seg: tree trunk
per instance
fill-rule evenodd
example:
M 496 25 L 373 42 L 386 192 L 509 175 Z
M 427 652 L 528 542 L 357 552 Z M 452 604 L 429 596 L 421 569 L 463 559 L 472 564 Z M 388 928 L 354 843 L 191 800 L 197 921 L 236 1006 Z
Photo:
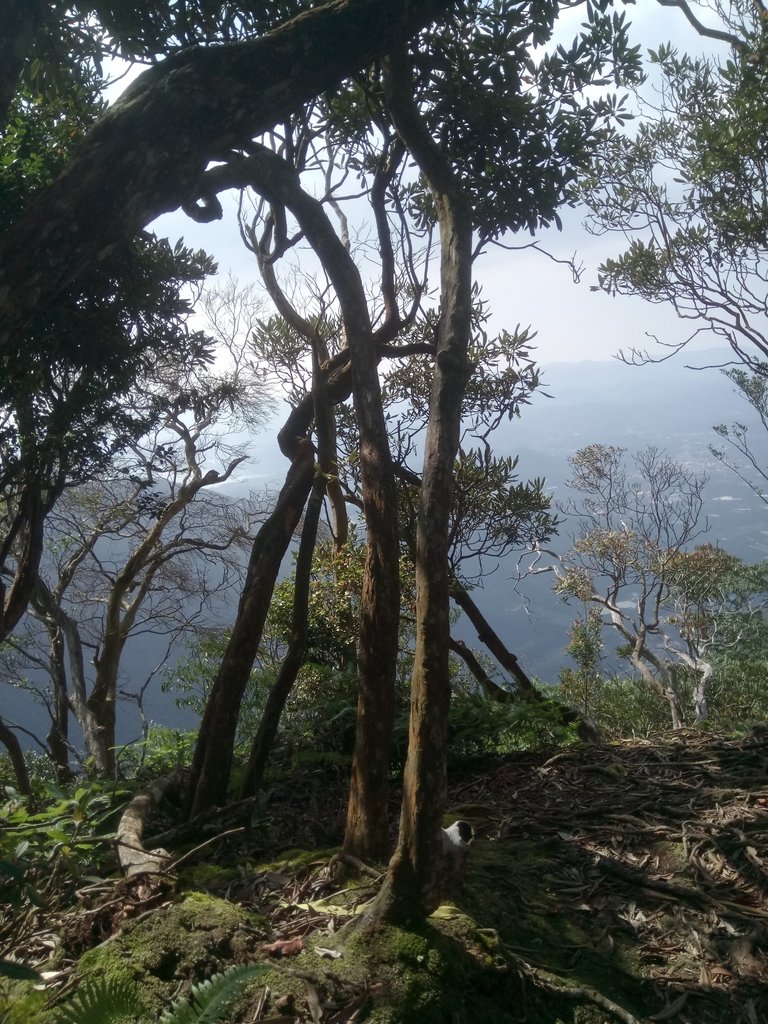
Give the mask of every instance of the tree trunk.
M 522 696 L 534 701 L 539 701 L 543 699 L 533 683 L 521 667 L 517 658 L 506 646 L 491 626 L 465 587 L 453 576 L 451 582 L 451 597 L 467 616 L 475 629 L 479 640 L 486 646 L 502 667 L 512 675 Z
M 170 855 L 166 850 L 158 848 L 146 850 L 143 842 L 145 829 L 159 803 L 166 796 L 181 789 L 181 773 L 177 770 L 166 776 L 155 780 L 144 790 L 135 795 L 121 816 L 116 832 L 115 841 L 120 867 L 126 877 L 148 873 L 161 873 L 169 868 Z
M 709 719 L 708 703 L 708 693 L 710 684 L 714 674 L 712 664 L 702 659 L 698 659 L 696 665 L 696 676 L 693 693 L 694 708 L 696 724 L 701 725 Z
M 305 514 L 294 580 L 291 639 L 277 679 L 271 688 L 253 743 L 240 791 L 241 800 L 254 795 L 261 785 L 268 758 L 274 744 L 282 714 L 289 695 L 305 659 L 308 633 L 308 613 L 312 563 L 316 542 L 318 522 L 322 508 L 325 490 L 323 478 L 319 475 L 315 481 Z
M 70 284 L 113 249 L 160 215 L 195 201 L 201 176 L 212 159 L 273 127 L 301 107 L 453 7 L 450 0 L 337 0 L 306 11 L 262 38 L 214 46 L 185 48 L 143 72 L 93 126 L 57 181 L 37 198 L 0 242 L 0 356 L 14 358 L 23 350 L 26 327 Z
M 279 569 L 311 490 L 314 473 L 314 450 L 310 440 L 303 438 L 297 440 L 297 450 L 274 510 L 258 532 L 253 545 L 244 586 L 231 636 L 207 702 L 194 753 L 186 805 L 187 816 L 193 816 L 225 800 L 230 775 L 238 717 L 243 696 L 259 645 Z
M 646 684 L 668 703 L 672 722 L 672 728 L 678 730 L 686 727 L 686 717 L 678 687 L 674 675 L 667 670 L 658 659 L 654 659 L 656 671 L 646 663 L 642 655 L 634 651 L 630 656 L 630 661 Z
M 467 590 L 454 576 L 451 581 L 451 596 L 459 607 L 464 611 L 477 632 L 478 638 L 487 648 L 503 668 L 510 672 L 517 683 L 519 696 L 532 703 L 540 703 L 544 701 L 544 697 L 522 668 L 517 658 L 506 646 L 487 620 Z M 600 743 L 602 738 L 595 724 L 571 707 L 560 705 L 561 720 L 564 725 L 575 724 L 580 738 L 583 742 Z M 515 695 L 496 686 L 492 696 L 500 702 L 515 700 Z M 464 657 L 463 652 L 459 651 L 460 656 Z M 467 662 L 472 672 L 472 666 Z
M 332 282 L 340 307 L 351 359 L 352 391 L 360 438 L 359 454 L 364 516 L 367 528 L 367 549 L 358 646 L 358 708 L 350 796 L 344 843 L 345 851 L 360 858 L 386 858 L 390 846 L 387 816 L 390 748 L 394 717 L 400 605 L 397 497 L 378 372 L 379 356 L 372 329 L 364 287 L 357 267 L 333 227 L 321 203 L 303 190 L 296 170 L 275 153 L 262 147 L 254 150 L 249 157 L 210 171 L 207 177 L 217 190 L 225 180 L 228 186 L 249 184 L 271 203 L 289 208 Z
M 437 209 L 441 246 L 441 309 L 425 451 L 416 544 L 416 642 L 412 681 L 408 752 L 403 781 L 403 796 L 398 843 L 384 884 L 369 919 L 400 922 L 420 919 L 434 910 L 441 896 L 438 886 L 442 853 L 442 821 L 446 790 L 446 757 L 450 688 L 448 654 L 450 642 L 448 536 L 454 464 L 459 444 L 462 399 L 471 368 L 467 357 L 471 325 L 472 224 L 470 210 L 447 161 L 424 128 L 412 97 L 412 81 L 406 57 L 401 52 L 387 60 L 384 89 L 396 128 L 427 180 Z
M 465 664 L 483 692 L 484 696 L 498 703 L 506 704 L 511 702 L 513 695 L 510 691 L 499 686 L 487 673 L 473 652 L 464 642 L 451 637 L 450 644 L 450 650 L 458 656 Z
M 672 726 L 675 731 L 686 727 L 686 716 L 681 704 L 679 695 L 672 687 L 664 687 L 663 694 L 669 705 L 672 722 Z
M 8 727 L 1 717 L 0 719 L 0 741 L 7 749 L 20 793 L 27 796 L 33 795 L 29 775 L 19 742 L 14 732 Z
M 70 709 L 67 694 L 67 677 L 65 665 L 65 643 L 62 629 L 55 623 L 48 621 L 46 625 L 49 633 L 49 659 L 50 663 L 53 695 L 51 714 L 51 724 L 47 738 L 48 751 L 56 770 L 58 781 L 62 782 L 70 777 L 68 740 L 68 730 Z
M 60 630 L 66 644 L 69 666 L 69 685 L 71 689 L 69 700 L 76 719 L 82 731 L 86 754 L 91 761 L 93 770 L 100 776 L 107 777 L 114 773 L 114 756 L 99 717 L 89 706 L 85 674 L 85 664 L 82 643 L 77 622 L 66 613 L 54 595 L 42 580 L 37 579 L 32 599 L 33 605 L 46 623 L 47 628 Z M 66 676 L 63 660 L 56 662 L 55 674 Z M 58 646 L 52 647 L 52 664 L 60 652 Z M 68 686 L 65 679 L 56 685 Z
M 43 551 L 45 519 L 55 499 L 43 501 L 42 489 L 36 481 L 24 483 L 12 524 L 5 537 L 0 554 L 0 568 L 4 567 L 12 548 L 15 552 L 15 567 L 9 589 L 0 581 L 0 642 L 8 637 L 18 624 L 28 607 L 37 579 Z

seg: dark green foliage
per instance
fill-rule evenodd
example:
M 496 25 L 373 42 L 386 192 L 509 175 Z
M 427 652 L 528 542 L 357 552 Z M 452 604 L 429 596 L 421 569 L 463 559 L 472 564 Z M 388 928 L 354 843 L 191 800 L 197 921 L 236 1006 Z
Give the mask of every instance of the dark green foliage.
M 549 42 L 560 5 L 552 0 L 532 0 L 517 4 L 495 1 L 461 3 L 453 21 L 421 38 L 415 54 L 416 84 L 425 117 L 443 152 L 448 152 L 471 199 L 475 224 L 482 239 L 495 237 L 507 230 L 533 230 L 559 221 L 556 209 L 568 198 L 579 167 L 585 165 L 608 123 L 621 113 L 621 104 L 610 98 L 588 99 L 581 92 L 586 86 L 639 77 L 639 49 L 627 46 L 625 13 L 613 12 L 606 0 L 585 3 L 586 24 L 570 47 L 559 46 L 545 55 L 535 50 Z
M 116 817 L 129 794 L 125 788 L 93 780 L 81 779 L 70 787 L 58 787 L 37 773 L 32 775 L 34 793 L 33 797 L 23 797 L 8 785 L 3 786 L 3 801 L 0 805 L 0 873 L 0 903 L 9 904 L 17 911 L 28 907 L 49 908 L 51 890 L 55 879 L 63 876 L 72 887 L 84 873 L 92 874 L 103 868 L 112 856 L 111 843 Z
M 119 53 L 126 58 L 145 59 L 169 53 L 186 46 L 216 42 L 232 41 L 268 31 L 302 10 L 314 5 L 298 0 L 270 0 L 266 2 L 237 3 L 212 0 L 190 0 L 181 4 L 173 1 L 130 3 L 103 0 L 103 2 L 78 4 L 78 9 L 84 13 L 93 12 L 109 33 Z
M 567 668 L 560 673 L 560 683 L 552 692 L 592 719 L 607 738 L 647 737 L 669 728 L 669 717 L 666 703 L 639 680 L 620 676 L 606 676 L 599 673 L 584 676 Z M 762 654 L 766 649 L 764 641 L 760 651 L 739 657 L 738 646 L 732 652 L 713 658 L 714 674 L 709 689 L 707 728 L 742 731 L 757 723 L 768 720 L 768 663 Z M 690 672 L 679 670 L 676 675 L 682 704 L 688 720 L 693 720 L 693 678 Z
M 756 724 L 768 721 L 768 660 L 765 656 L 767 636 L 763 643 L 761 653 L 750 658 L 726 657 L 716 659 L 716 673 L 712 688 L 710 707 L 710 723 L 721 728 L 740 731 Z
M 180 360 L 203 363 L 210 359 L 209 340 L 188 326 L 192 306 L 187 294 L 215 269 L 212 260 L 203 253 L 143 233 L 103 254 L 94 269 L 77 287 L 66 287 L 55 303 L 40 314 L 27 335 L 24 360 L 7 356 L 0 365 L 0 446 L 2 450 L 0 485 L 12 500 L 15 488 L 33 479 L 44 488 L 56 481 L 72 483 L 89 477 L 158 417 L 147 382 Z M 18 220 L 39 193 L 51 185 L 104 106 L 98 96 L 103 83 L 94 71 L 68 63 L 70 77 L 56 89 L 38 89 L 30 82 L 16 94 L 0 144 L 0 235 Z
M 453 694 L 449 714 L 448 762 L 456 764 L 484 755 L 501 755 L 522 750 L 537 750 L 569 742 L 576 736 L 573 727 L 562 725 L 562 707 L 553 701 L 545 700 L 539 703 L 516 702 L 502 703 L 489 699 L 482 694 L 458 691 Z
M 602 639 L 603 625 L 602 617 L 596 608 L 587 608 L 582 618 L 577 619 L 572 623 L 569 638 L 565 651 L 576 663 L 577 669 L 564 668 L 560 673 L 560 683 L 562 694 L 569 705 L 579 709 L 587 718 L 595 720 L 600 708 L 594 704 L 595 695 L 599 691 L 598 684 L 602 682 L 600 669 L 604 644 Z
M 0 959 L 0 977 L 5 977 L 14 980 L 21 980 L 37 982 L 39 983 L 42 979 L 40 973 L 20 962 Z M 2 870 L 2 864 L 0 861 L 0 870 Z
M 159 1024 L 214 1024 L 225 1021 L 228 1009 L 246 982 L 266 972 L 270 969 L 263 965 L 242 965 L 233 967 L 198 984 L 194 985 L 188 999 L 180 1000 L 160 1018 Z
M 109 980 L 89 981 L 77 989 L 67 1005 L 58 1009 L 54 1017 L 55 1024 L 113 1024 L 134 1019 L 135 995 L 133 988 L 125 984 Z
M 450 161 L 472 206 L 474 224 L 482 244 L 508 231 L 530 230 L 561 223 L 556 209 L 571 200 L 579 169 L 584 169 L 612 125 L 627 119 L 622 100 L 606 92 L 585 96 L 585 87 L 637 81 L 641 78 L 639 48 L 628 46 L 626 14 L 615 11 L 607 0 L 589 0 L 584 6 L 586 22 L 572 45 L 548 48 L 561 5 L 553 0 L 491 0 L 462 0 L 447 19 L 431 27 L 414 40 L 411 49 L 415 95 L 426 126 Z M 379 74 L 374 70 L 335 91 L 325 102 L 331 137 L 353 144 L 351 166 L 363 172 L 375 166 L 376 154 L 369 141 L 372 125 L 387 136 L 391 130 L 383 107 Z M 403 200 L 417 227 L 423 231 L 436 220 L 431 197 L 423 181 L 401 183 Z
M 116 749 L 116 759 L 121 776 L 127 778 L 143 777 L 147 774 L 159 777 L 169 774 L 173 771 L 186 768 L 190 762 L 194 747 L 195 733 L 191 731 L 187 732 L 151 723 L 144 738 Z M 186 706 L 180 697 L 176 702 L 178 706 Z
M 560 684 L 552 688 L 553 696 L 582 712 L 592 720 L 606 738 L 615 739 L 634 737 L 645 737 L 669 728 L 669 711 L 666 703 L 639 680 L 619 676 L 609 677 L 598 674 L 586 676 L 565 668 L 560 675 Z M 691 714 L 692 708 L 690 687 L 680 686 L 683 705 Z

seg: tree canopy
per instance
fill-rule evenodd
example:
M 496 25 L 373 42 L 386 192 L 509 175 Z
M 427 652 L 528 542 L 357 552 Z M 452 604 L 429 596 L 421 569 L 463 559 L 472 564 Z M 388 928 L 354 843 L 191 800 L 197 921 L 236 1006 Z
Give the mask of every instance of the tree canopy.
M 727 11 L 716 5 L 725 27 L 720 38 L 731 46 L 722 56 L 694 57 L 667 43 L 650 52 L 650 76 L 656 87 L 637 92 L 641 117 L 635 133 L 612 137 L 582 184 L 582 197 L 590 210 L 588 228 L 597 233 L 621 232 L 630 242 L 622 254 L 606 260 L 600 268 L 597 286 L 612 294 L 638 295 L 651 302 L 669 304 L 691 326 L 691 334 L 680 343 L 662 339 L 664 347 L 655 354 L 664 358 L 702 334 L 726 341 L 738 359 L 759 374 L 768 352 L 765 306 L 768 241 L 768 104 L 768 26 L 761 4 L 736 4 Z
M 468 591 L 470 558 L 493 557 L 526 537 L 545 538 L 554 526 L 541 482 L 517 483 L 514 458 L 494 458 L 488 437 L 502 418 L 515 416 L 537 383 L 521 331 L 488 337 L 473 277 L 474 264 L 501 235 L 559 225 L 558 209 L 575 199 L 575 184 L 626 116 L 613 87 L 639 79 L 639 50 L 629 45 L 626 18 L 605 0 L 585 0 L 585 20 L 572 43 L 553 43 L 560 6 L 550 0 L 374 3 L 369 0 L 336 0 L 328 4 L 245 6 L 198 4 L 31 6 L 16 28 L 25 59 L 4 72 L 20 84 L 7 109 L 13 153 L 36 149 L 24 132 L 48 133 L 50 166 L 31 163 L 17 181 L 0 247 L 0 352 L 9 365 L 30 342 L 41 365 L 53 366 L 58 347 L 80 374 L 118 367 L 123 376 L 104 384 L 109 438 L 129 438 L 117 417 L 131 386 L 150 399 L 143 365 L 161 359 L 186 365 L 210 359 L 208 339 L 188 328 L 181 287 L 211 268 L 203 258 L 140 234 L 156 215 L 178 207 L 203 224 L 222 216 L 221 192 L 240 192 L 240 227 L 276 312 L 256 327 L 255 350 L 280 354 L 279 374 L 291 380 L 290 408 L 277 440 L 289 463 L 283 487 L 252 544 L 237 614 L 204 710 L 185 797 L 185 812 L 193 817 L 226 800 L 240 709 L 283 558 L 297 530 L 301 531 L 288 644 L 254 743 L 247 777 L 265 750 L 308 648 L 310 581 L 318 524 L 326 495 L 333 510 L 335 543 L 344 546 L 347 501 L 360 511 L 367 535 L 357 628 L 357 719 L 344 853 L 383 859 L 389 854 L 388 783 L 401 609 L 400 556 L 407 553 L 415 575 L 412 699 L 399 840 L 371 919 L 411 920 L 431 911 L 440 897 L 450 684 L 450 597 L 486 629 Z M 35 477 L 36 528 L 24 509 L 10 522 L 9 542 L 32 585 L 47 508 Z M 100 109 L 101 62 L 114 52 L 149 65 L 111 107 Z M 111 265 L 141 243 L 151 248 L 159 274 L 145 294 L 133 292 L 132 264 Z M 71 75 L 45 74 L 51 61 L 46 42 L 55 18 L 64 17 Z M 301 247 L 310 249 L 317 271 L 306 303 L 283 269 Z M 57 108 L 66 99 L 76 102 L 71 149 L 57 149 Z M 202 409 L 199 388 L 181 381 L 177 422 L 188 424 Z M 529 697 L 535 688 L 497 636 L 493 650 Z M 168 335 L 134 312 L 145 299 L 176 332 Z M 374 241 L 360 245 L 351 224 L 363 202 Z M 21 366 L 14 424 L 34 383 Z M 16 521 L 26 527 L 29 554 L 21 552 Z M 132 317 L 118 315 L 130 297 Z

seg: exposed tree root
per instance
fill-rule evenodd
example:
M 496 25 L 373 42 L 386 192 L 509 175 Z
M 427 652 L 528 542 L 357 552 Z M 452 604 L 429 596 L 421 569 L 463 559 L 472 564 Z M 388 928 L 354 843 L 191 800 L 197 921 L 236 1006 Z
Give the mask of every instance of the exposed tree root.
M 181 771 L 175 771 L 169 775 L 155 781 L 146 789 L 133 798 L 121 817 L 116 836 L 117 853 L 121 869 L 126 877 L 144 873 L 161 873 L 165 871 L 170 860 L 170 855 L 164 848 L 145 849 L 143 842 L 144 831 L 156 807 L 165 796 L 174 791 L 180 792 L 183 776 Z
M 536 985 L 555 995 L 582 1001 L 588 1001 L 610 1013 L 623 1024 L 644 1024 L 641 1020 L 625 1009 L 593 988 L 582 986 L 563 986 L 550 978 L 548 974 L 528 964 L 517 961 L 516 966 L 522 973 L 531 978 Z

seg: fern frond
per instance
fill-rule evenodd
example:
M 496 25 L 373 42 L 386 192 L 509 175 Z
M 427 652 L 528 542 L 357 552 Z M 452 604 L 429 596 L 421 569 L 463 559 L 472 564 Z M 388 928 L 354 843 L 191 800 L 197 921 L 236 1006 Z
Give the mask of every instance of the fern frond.
M 55 1012 L 55 1024 L 110 1024 L 121 1019 L 131 1019 L 136 1011 L 136 991 L 126 983 L 100 980 L 88 982 L 75 992 L 67 1004 L 58 1008 Z
M 193 986 L 188 998 L 179 1001 L 162 1015 L 158 1024 L 221 1024 L 224 1015 L 244 984 L 250 979 L 266 972 L 268 968 L 263 965 L 243 965 L 232 967 L 225 971 L 214 975 L 209 979 Z

